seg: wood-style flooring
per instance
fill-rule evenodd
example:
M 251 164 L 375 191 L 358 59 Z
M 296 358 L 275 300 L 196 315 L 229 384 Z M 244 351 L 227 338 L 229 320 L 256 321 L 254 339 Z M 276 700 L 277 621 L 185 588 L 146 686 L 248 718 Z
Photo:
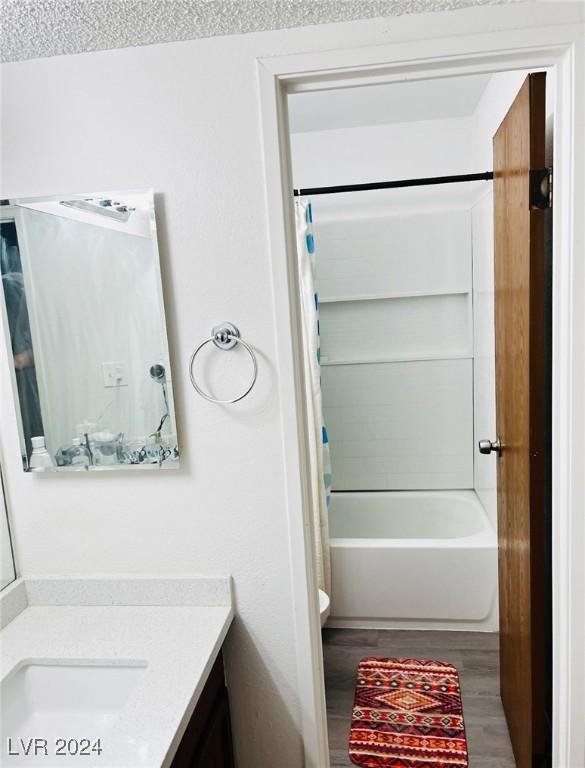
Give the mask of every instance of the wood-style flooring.
M 337 768 L 348 768 L 352 765 L 347 754 L 347 746 L 357 665 L 363 656 L 427 658 L 452 663 L 459 670 L 469 755 L 469 768 L 516 768 L 499 692 L 499 666 L 498 635 L 494 633 L 388 630 L 323 629 L 323 644 L 330 752 L 330 766 Z

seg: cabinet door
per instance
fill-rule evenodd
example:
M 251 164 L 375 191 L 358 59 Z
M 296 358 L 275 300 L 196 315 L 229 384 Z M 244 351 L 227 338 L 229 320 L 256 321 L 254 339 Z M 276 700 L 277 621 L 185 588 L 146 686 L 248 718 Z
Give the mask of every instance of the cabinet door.
M 234 764 L 233 760 L 231 730 L 227 696 L 224 692 L 218 700 L 201 745 L 200 750 L 196 756 L 192 768 L 233 768 Z
M 224 674 L 223 660 L 221 652 L 210 673 L 195 709 L 171 764 L 171 768 L 230 768 L 234 767 L 228 697 Z

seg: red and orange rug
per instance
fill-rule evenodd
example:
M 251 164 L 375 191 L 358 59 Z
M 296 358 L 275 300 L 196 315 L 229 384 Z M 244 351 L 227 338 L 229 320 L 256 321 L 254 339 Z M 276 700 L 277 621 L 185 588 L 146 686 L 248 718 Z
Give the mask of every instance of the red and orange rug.
M 358 667 L 355 696 L 349 740 L 349 755 L 353 764 L 367 768 L 468 768 L 467 748 L 458 673 L 455 667 L 446 663 L 427 660 L 374 658 L 362 659 Z

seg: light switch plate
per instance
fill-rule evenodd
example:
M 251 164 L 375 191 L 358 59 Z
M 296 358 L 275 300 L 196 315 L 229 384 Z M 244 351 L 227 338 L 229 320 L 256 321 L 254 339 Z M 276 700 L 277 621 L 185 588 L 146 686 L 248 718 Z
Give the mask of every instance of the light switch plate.
M 104 387 L 106 388 L 128 386 L 127 375 L 127 367 L 125 361 L 120 361 L 118 362 L 103 362 L 102 367 Z

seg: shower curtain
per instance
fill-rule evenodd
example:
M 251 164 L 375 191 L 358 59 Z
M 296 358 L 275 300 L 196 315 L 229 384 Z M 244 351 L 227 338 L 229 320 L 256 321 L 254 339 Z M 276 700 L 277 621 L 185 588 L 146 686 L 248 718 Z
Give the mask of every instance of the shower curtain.
M 295 200 L 297 251 L 299 268 L 303 333 L 303 348 L 308 426 L 309 453 L 311 469 L 310 484 L 313 531 L 314 535 L 316 570 L 319 588 L 330 594 L 331 573 L 328 522 L 328 507 L 331 496 L 331 470 L 328 433 L 323 420 L 320 367 L 319 314 L 319 300 L 315 285 L 315 250 L 312 229 L 312 213 L 311 202 Z

